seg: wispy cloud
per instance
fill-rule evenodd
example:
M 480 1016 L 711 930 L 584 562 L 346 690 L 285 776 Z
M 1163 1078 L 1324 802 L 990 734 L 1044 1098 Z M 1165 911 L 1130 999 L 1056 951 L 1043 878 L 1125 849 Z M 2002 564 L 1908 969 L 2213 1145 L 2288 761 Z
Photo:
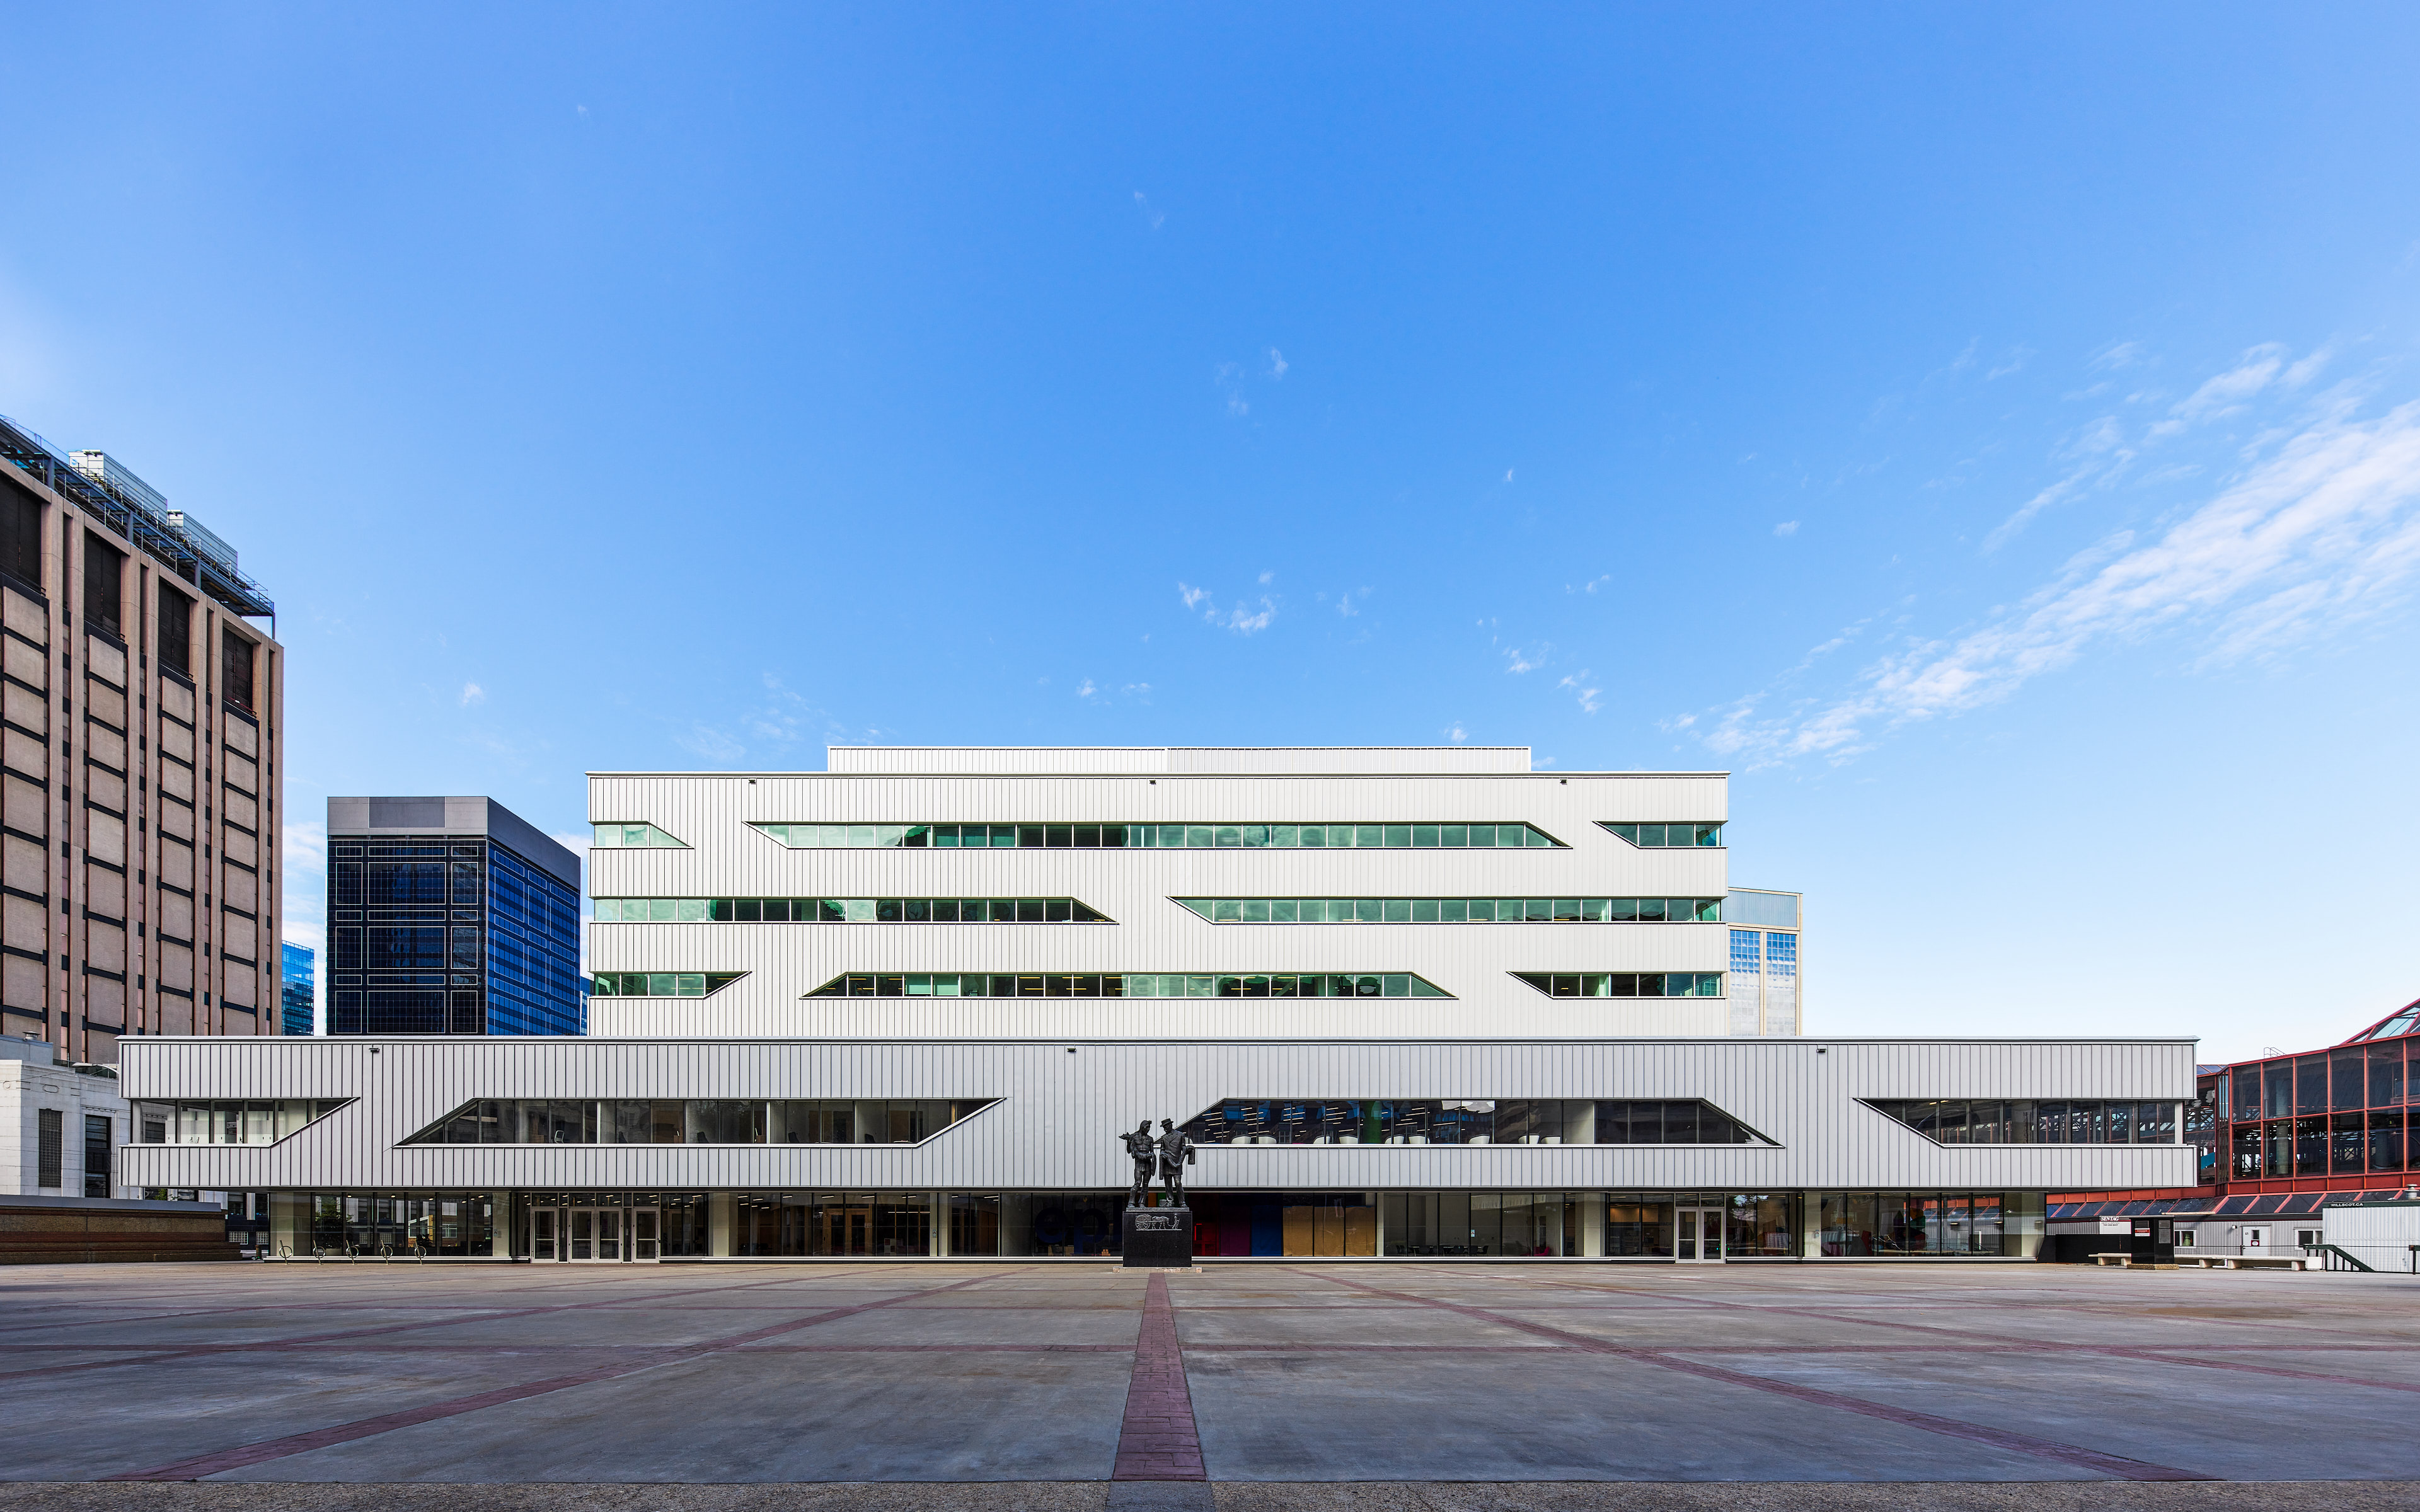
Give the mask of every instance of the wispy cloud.
M 326 832 L 323 822 L 288 822 L 280 826 L 283 906 L 282 940 L 317 951 L 323 947 L 324 933 Z
M 1778 537 L 1790 537 L 1797 533 L 1801 522 L 1793 519 L 1777 523 L 1773 529 L 1773 534 Z
M 1188 585 L 1180 580 L 1178 587 L 1182 603 L 1187 610 L 1193 609 L 1212 596 L 1212 590 Z
M 2144 429 L 2138 441 L 2129 441 L 2125 424 L 2118 414 L 2103 414 L 2069 436 L 2055 455 L 2067 465 L 2063 475 L 2039 490 L 1987 535 L 1981 547 L 1986 554 L 1998 550 L 2043 512 L 2091 490 L 2108 486 L 2125 475 L 2145 449 L 2162 444 L 2198 425 L 2239 415 L 2273 383 L 2288 392 L 2303 388 L 2329 358 L 2326 347 L 2289 365 L 2285 346 L 2265 343 L 2246 350 L 2234 366 L 2207 379 L 2191 394 L 2170 407 L 2166 415 Z M 2139 365 L 2147 360 L 2138 343 L 2120 343 L 2096 353 L 2089 365 L 2099 370 Z M 2143 403 L 2153 395 L 2137 393 L 2127 402 Z M 2071 398 L 2094 393 L 2107 385 L 2098 385 Z
M 1134 206 L 1149 229 L 1156 232 L 1161 228 L 1166 219 L 1165 213 L 1156 208 L 1142 191 L 1134 191 L 1132 197 Z
M 1869 665 L 1850 695 L 1770 713 L 1753 697 L 1726 711 L 1703 737 L 1714 750 L 1761 765 L 1810 755 L 1840 760 L 1868 748 L 1891 729 L 2005 701 L 2031 680 L 2071 664 L 2097 644 L 2167 631 L 2196 634 L 2202 665 L 2262 658 L 2379 616 L 2406 603 L 2420 567 L 2420 401 L 2364 421 L 2350 394 L 2340 394 L 2300 420 L 2218 493 L 2149 541 L 2124 531 L 2103 538 L 2023 602 L 1959 639 L 1912 641 Z M 2262 353 L 2196 393 L 2197 413 L 2220 412 L 2270 383 L 2284 367 L 2282 354 Z M 2275 362 L 2267 378 L 2248 373 Z
M 1573 692 L 1584 713 L 1593 714 L 1601 708 L 1601 688 L 1590 685 L 1593 673 L 1585 670 L 1560 679 L 1558 687 Z
M 1090 678 L 1085 678 L 1076 691 L 1076 696 L 1080 699 L 1092 699 L 1099 690 Z
M 459 705 L 466 708 L 485 702 L 487 696 L 482 687 L 474 682 L 465 682 L 459 696 Z
M 697 725 L 672 737 L 675 745 L 706 762 L 722 764 L 734 764 L 747 751 L 744 744 L 727 733 L 706 725 Z
M 1268 365 L 1269 376 L 1272 380 L 1281 380 L 1291 366 L 1279 349 L 1273 347 L 1267 349 L 1265 354 Z
M 1450 742 L 1458 744 L 1466 742 L 1468 738 L 1468 732 L 1462 723 L 1456 722 L 1442 733 Z
M 1263 596 L 1258 601 L 1257 607 L 1240 602 L 1233 607 L 1225 622 L 1226 627 L 1240 634 L 1250 635 L 1267 628 L 1277 616 L 1277 608 L 1270 598 Z
M 1545 654 L 1542 649 L 1534 659 L 1525 655 L 1521 648 L 1504 648 L 1504 654 L 1508 660 L 1507 672 L 1519 675 L 1534 670 L 1543 665 Z

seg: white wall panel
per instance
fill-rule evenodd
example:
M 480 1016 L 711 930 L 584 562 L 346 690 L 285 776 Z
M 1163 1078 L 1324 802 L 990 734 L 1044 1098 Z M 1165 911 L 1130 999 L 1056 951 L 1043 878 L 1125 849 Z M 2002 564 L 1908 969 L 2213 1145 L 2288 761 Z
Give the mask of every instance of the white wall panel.
M 1129 1173 L 1116 1137 L 1143 1117 L 1187 1119 L 1225 1098 L 1703 1097 L 1777 1142 L 1775 1147 L 1204 1147 L 1195 1185 L 1205 1189 L 1495 1187 L 1516 1189 L 2097 1189 L 2190 1185 L 2194 1154 L 2186 1146 L 1940 1147 L 1858 1102 L 1860 1098 L 1971 1097 L 2188 1100 L 2194 1095 L 2193 1041 L 1657 1040 L 1475 1042 L 1320 1041 L 1293 1042 L 642 1041 L 502 1039 L 185 1041 L 146 1038 L 125 1045 L 124 1089 L 130 1100 L 299 1096 L 359 1100 L 271 1147 L 129 1146 L 121 1179 L 131 1185 L 207 1188 L 840 1188 L 991 1190 L 1122 1189 Z M 998 1104 L 918 1146 L 401 1146 L 399 1142 L 468 1101 L 485 1098 L 1001 1098 Z
M 596 924 L 589 934 L 591 970 L 745 971 L 747 977 L 709 1000 L 636 1005 L 598 998 L 591 1018 L 605 1033 L 799 1034 L 845 1032 L 804 995 L 844 972 L 1415 972 L 1454 995 L 1456 1006 L 1419 1005 L 1416 1029 L 1386 1026 L 1352 1007 L 1274 1032 L 1517 1035 L 1726 1033 L 1728 1015 L 1666 1002 L 1594 1000 L 1583 1023 L 1548 1006 L 1509 972 L 1726 971 L 1729 932 L 1720 924 L 1213 925 L 1170 901 L 1176 897 L 1720 897 L 1729 890 L 1725 850 L 1637 849 L 1596 822 L 1726 819 L 1726 780 L 1720 774 L 1516 774 L 1494 775 L 1083 777 L 612 774 L 591 777 L 593 819 L 654 822 L 690 848 L 591 852 L 591 894 L 603 897 L 1076 897 L 1118 921 L 1110 925 Z M 1563 841 L 1567 850 L 789 850 L 750 823 L 1382 823 L 1529 822 Z M 894 1014 L 889 1034 L 1047 1033 L 1029 1012 Z M 1140 1018 L 1084 1021 L 1102 1033 L 1161 1033 Z

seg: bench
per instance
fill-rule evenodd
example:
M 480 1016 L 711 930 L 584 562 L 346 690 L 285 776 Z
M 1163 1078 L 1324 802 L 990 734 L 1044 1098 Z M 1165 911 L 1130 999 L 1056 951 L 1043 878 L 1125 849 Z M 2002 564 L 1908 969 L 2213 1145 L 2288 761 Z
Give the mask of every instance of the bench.
M 2307 1270 L 2309 1261 L 2304 1257 L 2261 1255 L 2193 1257 L 2180 1255 L 2178 1261 L 2179 1265 L 2203 1269 Z
M 2114 1264 L 2121 1268 L 2133 1268 L 2133 1260 L 2131 1252 L 2102 1252 L 2092 1254 L 2088 1257 L 2097 1264 L 2104 1267 Z

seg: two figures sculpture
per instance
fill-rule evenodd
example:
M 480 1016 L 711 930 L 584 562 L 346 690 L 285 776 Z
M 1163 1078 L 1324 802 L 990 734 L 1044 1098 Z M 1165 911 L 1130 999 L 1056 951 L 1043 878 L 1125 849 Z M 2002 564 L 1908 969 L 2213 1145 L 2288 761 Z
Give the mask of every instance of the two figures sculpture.
M 1168 1207 L 1187 1207 L 1183 1186 L 1185 1167 L 1198 1160 L 1190 1136 L 1168 1119 L 1161 1119 L 1161 1134 L 1155 1139 L 1151 1132 L 1151 1122 L 1147 1118 L 1131 1133 L 1121 1136 L 1135 1167 L 1128 1207 L 1138 1209 L 1147 1206 L 1147 1193 L 1156 1176 L 1166 1193 Z

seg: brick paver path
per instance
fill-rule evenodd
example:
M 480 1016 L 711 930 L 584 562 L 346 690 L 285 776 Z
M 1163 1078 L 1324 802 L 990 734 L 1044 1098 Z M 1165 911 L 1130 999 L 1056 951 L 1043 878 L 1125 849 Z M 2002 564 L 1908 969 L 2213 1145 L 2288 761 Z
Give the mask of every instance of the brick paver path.
M 1112 1476 L 1117 1481 L 1142 1480 L 1199 1481 L 1205 1479 L 1202 1457 L 1180 1346 L 1164 1274 L 1155 1273 L 1150 1276 Z

